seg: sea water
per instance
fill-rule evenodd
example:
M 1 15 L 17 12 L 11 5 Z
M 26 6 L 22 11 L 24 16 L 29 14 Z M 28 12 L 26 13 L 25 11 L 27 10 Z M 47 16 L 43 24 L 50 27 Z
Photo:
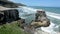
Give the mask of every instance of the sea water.
M 51 34 L 57 34 L 57 32 L 60 32 L 60 7 L 43 7 L 35 6 L 31 6 L 32 8 L 41 9 L 45 10 L 47 16 L 50 20 L 50 24 L 51 23 L 49 27 L 41 27 L 42 30 L 50 33 Z
M 27 20 L 24 22 L 28 23 L 32 23 L 30 22 L 36 18 L 34 18 L 35 16 L 36 11 L 35 13 L 34 10 L 35 9 L 42 9 L 45 10 L 47 16 L 50 20 L 50 24 L 51 23 L 49 27 L 41 27 L 41 31 L 42 30 L 46 32 L 49 32 L 51 34 L 57 34 L 57 32 L 60 32 L 60 8 L 58 7 L 44 7 L 34 6 L 36 7 L 32 6 L 31 8 L 35 8 L 34 9 L 26 8 L 19 9 L 19 13 L 20 15 L 18 16 L 22 18 Z

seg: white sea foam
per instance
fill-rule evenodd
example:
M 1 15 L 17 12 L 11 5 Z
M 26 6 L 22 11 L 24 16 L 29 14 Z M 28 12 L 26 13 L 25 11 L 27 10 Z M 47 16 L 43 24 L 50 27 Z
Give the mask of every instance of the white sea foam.
M 51 34 L 56 34 L 58 33 L 53 30 L 56 29 L 56 30 L 59 29 L 59 25 L 55 25 L 52 21 L 49 27 L 41 27 L 42 30 L 46 32 L 49 32 Z M 58 14 L 50 12 L 46 12 L 46 15 L 50 17 L 55 18 L 60 20 L 60 14 Z
M 26 13 L 31 14 L 32 13 L 36 13 L 37 10 L 41 10 L 39 9 L 35 9 L 27 7 L 22 7 L 22 10 Z M 52 18 L 60 19 L 60 14 L 58 14 L 50 12 L 46 12 L 47 16 L 54 17 Z
M 48 27 L 41 27 L 42 30 L 46 32 L 49 32 L 51 34 L 56 34 L 56 32 L 52 29 L 60 27 L 57 25 L 57 26 L 53 23 L 51 21 L 51 25 Z M 31 14 L 36 12 L 37 9 L 30 8 L 26 7 L 22 7 L 22 12 L 23 10 L 22 14 L 20 12 L 20 15 L 24 15 L 27 13 L 27 15 Z M 58 14 L 50 12 L 46 12 L 47 16 L 52 17 L 58 19 L 60 19 L 60 14 Z M 25 19 L 27 17 L 21 17 Z
M 51 25 L 48 27 L 41 27 L 42 30 L 51 34 L 56 34 L 58 33 L 54 31 L 54 28 L 58 28 L 59 26 L 54 24 L 54 23 L 51 22 Z
M 58 14 L 50 12 L 46 12 L 47 16 L 54 17 L 52 18 L 60 19 L 60 14 Z

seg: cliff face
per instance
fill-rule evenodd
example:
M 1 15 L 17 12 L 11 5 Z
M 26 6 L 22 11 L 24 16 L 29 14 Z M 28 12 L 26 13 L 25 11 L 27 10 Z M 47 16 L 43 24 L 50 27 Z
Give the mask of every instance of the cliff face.
M 40 11 L 40 10 L 37 10 L 37 12 L 35 14 L 36 17 L 35 17 L 35 20 L 32 21 L 30 25 L 34 26 L 34 27 L 46 27 L 50 25 L 50 22 L 45 13 L 45 11 Z M 0 11 L 0 15 L 1 17 L 0 17 L 0 21 L 4 20 L 5 22 L 10 22 L 14 20 L 16 20 L 19 19 L 19 11 L 17 9 L 4 10 Z M 1 19 L 2 17 L 3 19 Z M 22 8 L 23 9 L 23 8 Z M 28 8 L 27 9 L 28 9 Z M 24 10 L 23 10 L 24 11 Z M 29 10 L 30 11 L 30 10 Z
M 18 10 L 14 9 L 12 10 L 8 10 L 0 11 L 0 23 L 3 24 L 6 22 L 11 22 L 19 19 L 19 14 Z
M 0 23 L 4 22 L 2 23 L 9 22 L 19 19 L 19 13 L 17 9 L 8 9 L 11 8 L 18 8 L 20 6 L 25 6 L 25 5 L 20 3 L 16 3 L 6 0 L 0 0 Z
M 48 27 L 50 25 L 50 21 L 47 17 L 45 13 L 45 11 L 36 10 L 37 12 L 35 14 L 35 20 L 32 20 L 32 22 L 27 24 L 25 23 L 25 19 L 21 19 L 19 16 L 19 11 L 17 9 L 13 9 L 7 10 L 8 8 L 6 9 L 5 7 L 4 9 L 0 9 L 0 24 L 5 24 L 6 22 L 10 23 L 14 21 L 18 21 L 19 23 L 18 24 L 20 25 L 17 25 L 25 30 L 25 32 L 26 32 L 34 34 L 34 33 L 36 30 L 34 29 L 41 27 Z M 4 10 L 5 8 L 6 10 Z M 22 9 L 23 9 L 23 8 L 22 7 Z M 28 9 L 28 8 L 27 7 L 27 9 Z M 29 9 L 29 11 L 30 11 L 30 10 Z M 20 19 L 20 20 L 19 21 L 19 19 Z
M 16 3 L 6 0 L 0 0 L 0 23 L 4 22 L 2 23 L 6 22 L 10 22 L 18 19 L 19 18 L 19 14 L 18 10 L 14 9 L 15 10 L 10 9 L 12 10 L 8 10 L 8 8 L 17 8 L 19 6 L 25 6 L 25 5 L 20 3 Z M 4 7 L 1 7 L 2 6 Z M 7 9 L 6 10 L 6 8 L 7 8 Z M 2 11 L 1 12 L 1 10 L 2 10 Z

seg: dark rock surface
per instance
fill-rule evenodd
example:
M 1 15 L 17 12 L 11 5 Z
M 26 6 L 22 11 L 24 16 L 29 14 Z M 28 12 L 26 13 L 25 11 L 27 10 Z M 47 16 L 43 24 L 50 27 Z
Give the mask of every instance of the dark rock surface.
M 7 22 L 9 23 L 16 20 L 21 19 L 19 18 L 19 14 L 18 10 L 14 9 L 15 10 L 8 10 L 0 11 L 1 12 L 5 13 L 3 14 L 0 13 L 0 24 L 2 20 L 4 23 Z M 4 19 L 1 19 L 2 18 Z

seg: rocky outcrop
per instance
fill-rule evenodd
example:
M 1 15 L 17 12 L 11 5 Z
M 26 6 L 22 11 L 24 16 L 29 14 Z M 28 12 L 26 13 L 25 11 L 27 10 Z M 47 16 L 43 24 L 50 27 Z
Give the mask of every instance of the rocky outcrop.
M 20 3 L 16 3 L 6 0 L 0 0 L 0 23 L 1 25 L 3 21 L 4 25 L 6 22 L 9 22 L 20 19 L 19 17 L 19 13 L 17 9 L 10 9 L 13 8 L 18 8 L 20 6 L 25 6 L 25 5 Z
M 23 19 L 19 18 L 19 13 L 17 9 L 11 9 L 7 8 L 7 10 L 5 7 L 4 9 L 0 9 L 0 24 L 5 24 L 6 22 L 11 23 L 12 21 L 16 21 L 16 19 L 19 23 L 18 22 L 19 25 L 18 26 L 22 28 L 27 32 L 29 32 L 33 34 L 34 34 L 36 28 L 41 27 L 48 27 L 50 25 L 50 21 L 47 17 L 45 13 L 45 11 L 43 11 L 37 10 L 37 13 L 35 13 L 35 20 L 31 20 L 33 21 L 31 23 L 27 23 L 26 24 L 25 19 Z
M 9 23 L 16 20 L 21 19 L 19 18 L 19 13 L 18 10 L 14 9 L 13 10 L 12 9 L 11 10 L 3 10 L 3 11 L 0 11 L 0 12 L 2 12 L 2 13 L 0 13 L 0 23 L 5 22 L 3 24 L 7 22 Z M 3 14 L 2 13 L 3 13 Z
M 47 17 L 45 13 L 45 11 L 42 11 L 38 10 L 35 16 L 37 16 L 34 18 L 36 19 L 32 21 L 31 25 L 35 27 L 35 28 L 42 27 L 48 27 L 50 25 L 50 21 Z
M 44 27 L 48 27 L 50 25 L 50 21 L 47 17 L 45 13 L 45 11 L 41 11 L 39 9 L 35 15 L 35 17 L 36 15 L 35 20 L 32 21 L 31 24 L 25 24 L 25 22 L 23 27 L 25 32 L 27 32 L 31 34 L 36 34 L 36 32 L 40 34 L 42 34 L 36 30 L 37 28 Z M 48 34 L 47 32 L 46 34 Z M 22 22 L 21 21 L 21 23 L 22 23 Z M 42 31 L 41 30 L 41 32 L 42 32 Z M 44 33 L 45 33 L 45 32 L 44 31 Z
M 5 15 L 0 12 L 0 23 L 3 22 L 4 16 Z

